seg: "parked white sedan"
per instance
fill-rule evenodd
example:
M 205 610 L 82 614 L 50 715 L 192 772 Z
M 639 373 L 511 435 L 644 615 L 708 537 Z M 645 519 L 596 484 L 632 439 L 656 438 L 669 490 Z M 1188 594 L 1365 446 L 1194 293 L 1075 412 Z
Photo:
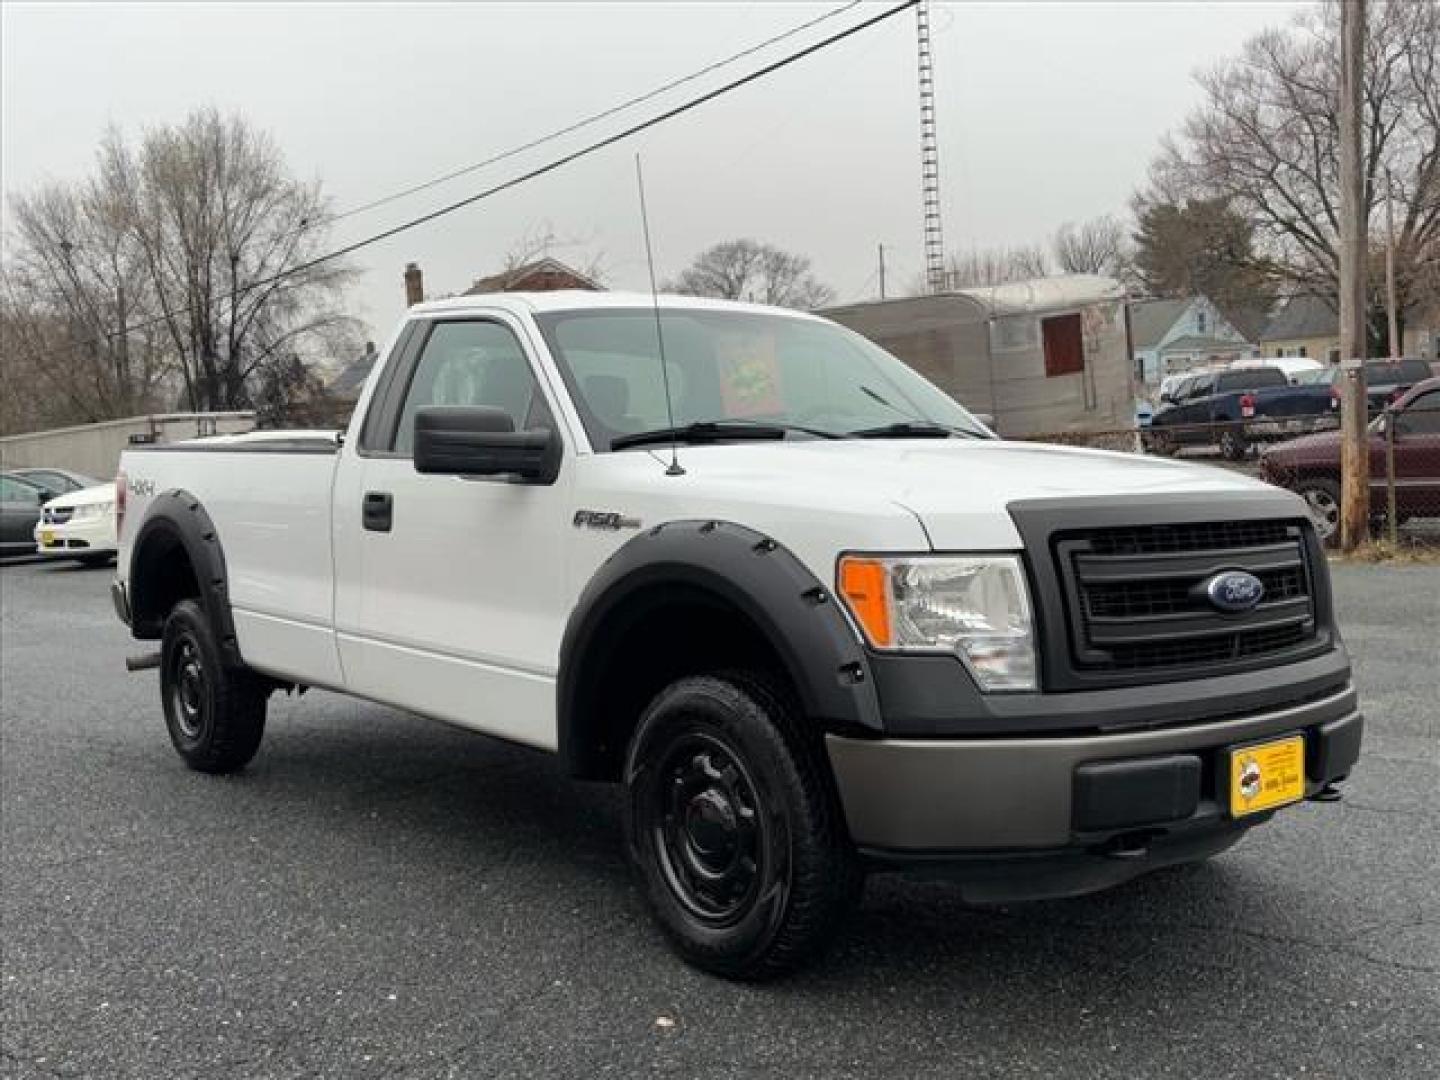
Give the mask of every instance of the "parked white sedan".
M 115 506 L 115 484 L 113 482 L 79 490 L 49 501 L 44 505 L 34 533 L 38 555 L 75 559 L 88 564 L 102 564 L 114 558 L 117 546 Z

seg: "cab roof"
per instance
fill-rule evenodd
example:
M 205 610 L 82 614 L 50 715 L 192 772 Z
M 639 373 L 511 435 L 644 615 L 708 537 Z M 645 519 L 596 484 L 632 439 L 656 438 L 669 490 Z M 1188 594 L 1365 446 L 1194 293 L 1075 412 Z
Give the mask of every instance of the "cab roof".
M 664 294 L 654 297 L 649 293 L 616 291 L 556 290 L 557 291 L 489 293 L 424 302 L 409 308 L 409 316 L 462 313 L 468 311 L 504 311 L 535 314 L 562 311 L 605 310 L 641 308 L 648 309 L 657 302 L 662 310 L 700 310 L 776 314 L 805 319 L 817 319 L 814 315 L 790 309 L 758 304 L 691 296 Z

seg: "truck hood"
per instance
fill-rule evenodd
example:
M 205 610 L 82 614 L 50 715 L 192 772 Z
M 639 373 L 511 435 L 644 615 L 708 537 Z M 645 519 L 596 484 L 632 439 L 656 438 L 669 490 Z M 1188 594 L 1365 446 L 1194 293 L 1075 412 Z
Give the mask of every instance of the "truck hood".
M 1135 502 L 1160 494 L 1214 495 L 1218 504 L 1243 493 L 1276 491 L 1271 486 L 1229 470 L 1141 455 L 997 440 L 919 439 L 752 443 L 680 448 L 680 459 L 689 476 L 710 492 L 738 502 L 765 492 L 796 507 L 813 506 L 818 513 L 832 507 L 888 504 L 918 517 L 936 550 L 1015 548 L 1020 541 L 1006 509 L 1009 503 L 1025 500 L 1095 497 Z M 1305 513 L 1297 500 L 1297 514 Z

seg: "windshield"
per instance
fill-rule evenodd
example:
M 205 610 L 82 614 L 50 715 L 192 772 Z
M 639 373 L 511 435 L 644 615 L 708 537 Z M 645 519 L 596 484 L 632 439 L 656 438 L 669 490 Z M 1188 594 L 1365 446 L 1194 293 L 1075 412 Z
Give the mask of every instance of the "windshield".
M 662 309 L 661 318 L 674 427 L 720 421 L 788 426 L 797 438 L 846 435 L 904 424 L 936 425 L 976 437 L 991 437 L 969 412 L 894 357 L 854 333 L 832 323 L 759 312 Z M 670 427 L 661 372 L 654 310 L 644 308 L 568 311 L 536 316 L 596 450 L 609 450 L 616 438 Z

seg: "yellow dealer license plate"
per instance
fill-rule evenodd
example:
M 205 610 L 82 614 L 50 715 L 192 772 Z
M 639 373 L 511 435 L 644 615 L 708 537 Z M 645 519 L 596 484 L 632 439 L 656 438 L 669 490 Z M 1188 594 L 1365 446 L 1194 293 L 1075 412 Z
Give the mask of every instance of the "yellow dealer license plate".
M 41 540 L 42 546 L 48 547 L 54 545 L 54 531 L 46 530 L 41 531 Z
M 1230 753 L 1230 813 L 1237 818 L 1278 807 L 1303 798 L 1305 790 L 1305 757 L 1303 736 L 1299 735 L 1276 741 L 1232 749 Z

